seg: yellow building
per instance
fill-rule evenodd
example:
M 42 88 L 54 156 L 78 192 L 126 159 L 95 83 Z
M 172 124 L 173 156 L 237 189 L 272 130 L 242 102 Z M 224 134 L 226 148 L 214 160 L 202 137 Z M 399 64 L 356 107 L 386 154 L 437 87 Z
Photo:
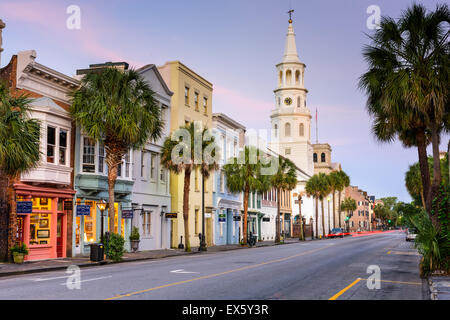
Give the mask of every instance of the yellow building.
M 179 61 L 171 61 L 158 68 L 167 85 L 173 93 L 171 104 L 171 132 L 180 127 L 188 123 L 196 121 L 201 121 L 204 126 L 211 129 L 212 121 L 212 99 L 213 85 L 208 81 L 183 64 Z M 199 246 L 199 235 L 202 231 L 202 178 L 198 171 L 192 173 L 191 178 L 189 201 L 189 219 L 190 241 L 191 247 Z M 177 212 L 177 219 L 172 219 L 171 244 L 172 247 L 178 247 L 182 235 L 184 244 L 185 244 L 184 233 L 183 206 L 184 173 L 179 175 L 171 173 L 171 186 L 172 204 L 171 202 L 172 212 Z M 211 211 L 212 203 L 212 178 L 205 180 L 205 227 L 206 241 L 208 246 L 212 245 L 213 237 L 213 220 Z

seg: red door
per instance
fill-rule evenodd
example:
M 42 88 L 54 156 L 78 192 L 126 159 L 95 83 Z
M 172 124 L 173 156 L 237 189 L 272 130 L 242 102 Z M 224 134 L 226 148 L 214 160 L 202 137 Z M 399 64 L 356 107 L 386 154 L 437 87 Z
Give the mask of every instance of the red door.
M 17 240 L 21 243 L 23 243 L 24 239 L 24 232 L 23 234 L 24 228 L 24 217 L 20 215 L 18 215 L 17 218 Z
M 57 257 L 63 257 L 63 214 L 58 214 L 57 223 Z

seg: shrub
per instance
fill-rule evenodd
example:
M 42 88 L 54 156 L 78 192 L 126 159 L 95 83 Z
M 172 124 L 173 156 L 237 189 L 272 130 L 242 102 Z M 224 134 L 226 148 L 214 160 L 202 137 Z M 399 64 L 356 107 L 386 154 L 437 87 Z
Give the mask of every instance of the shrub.
M 123 255 L 125 250 L 124 249 L 125 240 L 122 236 L 118 234 L 112 233 L 111 235 L 110 233 L 107 249 L 108 254 L 108 258 L 114 261 L 120 261 Z
M 131 240 L 140 240 L 140 238 L 139 229 L 137 227 L 133 227 L 132 230 L 131 234 L 129 238 Z
M 11 252 L 14 256 L 14 252 L 15 253 L 21 254 L 28 255 L 29 252 L 27 246 L 26 247 L 25 243 L 15 244 L 11 249 Z

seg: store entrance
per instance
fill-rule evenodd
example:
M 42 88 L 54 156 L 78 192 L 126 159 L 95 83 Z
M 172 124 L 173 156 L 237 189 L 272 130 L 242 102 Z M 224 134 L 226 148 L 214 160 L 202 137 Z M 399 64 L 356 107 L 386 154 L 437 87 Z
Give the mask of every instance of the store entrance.
M 63 257 L 63 237 L 64 239 L 63 230 L 63 214 L 59 213 L 58 215 L 57 222 L 57 256 L 58 258 Z

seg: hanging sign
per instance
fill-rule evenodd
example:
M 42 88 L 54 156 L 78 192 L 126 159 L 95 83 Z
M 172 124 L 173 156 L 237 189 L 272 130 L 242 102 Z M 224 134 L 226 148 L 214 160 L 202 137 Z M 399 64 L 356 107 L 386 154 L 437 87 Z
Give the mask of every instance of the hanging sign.
M 76 210 L 76 215 L 79 216 L 88 216 L 90 215 L 90 211 L 91 207 L 88 205 L 77 205 Z
M 165 213 L 165 218 L 173 218 L 173 219 L 177 218 L 177 213 L 175 212 L 173 213 Z
M 224 214 L 219 214 L 218 219 L 219 222 L 225 222 L 226 220 L 226 215 Z
M 133 217 L 133 210 L 131 209 L 129 210 L 122 210 L 122 219 L 132 219 Z
M 233 216 L 233 221 L 241 221 L 241 217 L 239 216 Z
M 264 222 L 270 222 L 270 217 L 263 217 L 262 220 Z
M 17 204 L 16 210 L 17 214 L 31 214 L 32 212 L 32 201 L 18 201 Z

